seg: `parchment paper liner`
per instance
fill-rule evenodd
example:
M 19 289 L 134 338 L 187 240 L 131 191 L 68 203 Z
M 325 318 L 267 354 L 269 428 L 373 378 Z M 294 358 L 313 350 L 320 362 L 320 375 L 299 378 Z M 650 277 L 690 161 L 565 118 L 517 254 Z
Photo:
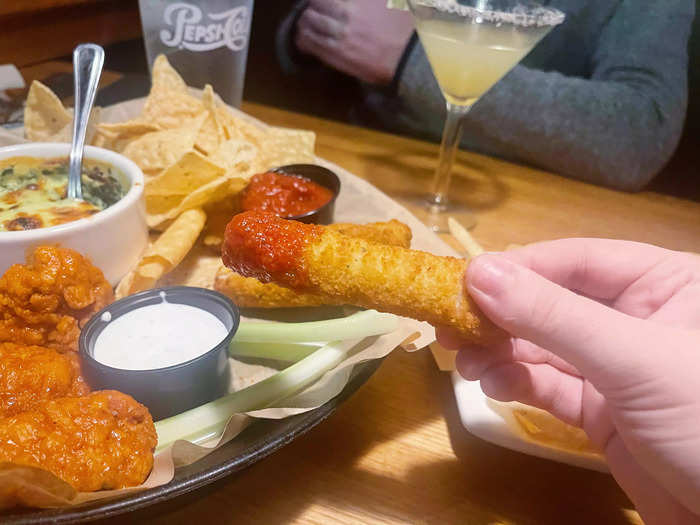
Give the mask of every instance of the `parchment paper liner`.
M 342 362 L 300 393 L 284 400 L 281 404 L 246 414 L 233 415 L 220 439 L 215 442 L 202 445 L 181 441 L 155 455 L 154 468 L 145 483 L 139 486 L 121 490 L 78 493 L 68 491 L 62 481 L 39 469 L 16 468 L 11 471 L 3 471 L 0 464 L 0 508 L 3 508 L 3 489 L 12 486 L 22 488 L 12 494 L 15 500 L 28 506 L 48 508 L 75 505 L 103 499 L 114 498 L 165 484 L 171 481 L 176 467 L 190 464 L 235 438 L 255 418 L 279 419 L 311 410 L 320 406 L 340 393 L 347 384 L 355 364 L 385 357 L 399 346 L 409 351 L 421 349 L 435 341 L 434 330 L 429 324 L 403 318 L 396 332 L 379 337 L 366 339 Z M 397 219 L 407 224 L 413 231 L 412 247 L 441 255 L 455 255 L 455 252 L 401 205 L 364 180 L 333 164 L 317 157 L 315 162 L 334 171 L 341 180 L 341 190 L 336 204 L 335 221 L 362 223 Z M 204 253 L 201 248 L 194 250 L 173 273 L 165 278 L 165 284 L 174 284 L 186 275 L 190 278 L 194 272 L 201 287 L 211 284 L 218 265 L 218 258 Z M 234 360 L 234 387 L 252 384 L 277 371 L 263 366 L 247 365 Z M 143 105 L 143 98 L 104 108 L 101 114 L 103 122 L 115 122 L 131 119 L 139 114 Z M 10 131 L 0 128 L 0 146 L 24 143 L 21 127 Z M 266 124 L 248 117 L 262 127 Z M 35 471 L 40 471 L 44 474 L 38 477 Z M 232 108 L 241 116 L 248 116 Z

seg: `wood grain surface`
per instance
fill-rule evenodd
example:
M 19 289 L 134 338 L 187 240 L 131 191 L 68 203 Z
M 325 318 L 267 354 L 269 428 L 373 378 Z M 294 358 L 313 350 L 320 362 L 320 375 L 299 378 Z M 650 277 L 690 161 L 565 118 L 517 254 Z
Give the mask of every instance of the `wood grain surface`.
M 260 463 L 192 495 L 111 521 L 163 525 L 178 523 L 338 523 L 597 524 L 642 523 L 612 477 L 520 454 L 486 443 L 466 432 L 460 424 L 448 375 L 438 371 L 428 351 L 414 354 L 394 352 L 365 386 L 322 425 Z M 700 204 L 652 193 L 625 194 L 569 180 L 558 176 L 461 151 L 451 194 L 471 206 L 479 217 L 472 234 L 487 250 L 502 250 L 508 245 L 569 236 L 601 236 L 645 241 L 680 250 L 700 251 Z M 427 190 L 436 160 L 438 146 L 253 104 L 245 104 L 243 110 L 271 124 L 311 129 L 317 133 L 317 154 L 368 180 L 395 198 L 417 195 Z M 459 245 L 447 235 L 443 237 L 459 250 Z
M 366 385 L 323 424 L 253 467 L 193 493 L 104 523 L 141 523 L 151 525 L 261 523 L 270 524 L 293 523 L 345 524 L 353 523 L 528 524 L 617 524 L 642 523 L 632 506 L 610 476 L 539 459 L 491 445 L 467 433 L 459 421 L 449 376 L 438 371 L 429 352 L 410 353 L 393 352 Z M 465 152 L 459 152 L 451 196 L 469 205 L 479 217 L 471 235 L 489 251 L 558 237 L 591 236 L 622 238 L 654 243 L 678 250 L 700 251 L 700 204 L 654 193 L 625 194 L 569 180 L 559 176 Z M 366 179 L 396 199 L 411 198 L 427 191 L 437 157 L 437 145 L 385 134 L 255 104 L 244 104 L 243 110 L 271 124 L 309 129 L 317 132 L 317 154 Z M 27 77 L 40 78 L 49 70 L 26 69 Z M 459 251 L 461 246 L 447 234 L 443 238 Z
M 137 0 L 9 0 L 0 0 L 0 64 L 9 63 L 21 67 L 69 55 L 77 44 L 85 42 L 93 42 L 104 46 L 112 43 L 141 37 L 142 33 Z

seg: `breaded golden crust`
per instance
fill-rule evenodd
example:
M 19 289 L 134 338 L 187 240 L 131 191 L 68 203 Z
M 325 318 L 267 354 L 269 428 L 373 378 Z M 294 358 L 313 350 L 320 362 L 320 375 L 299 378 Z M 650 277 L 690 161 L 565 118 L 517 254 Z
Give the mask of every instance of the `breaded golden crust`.
M 395 219 L 385 222 L 377 222 L 365 224 L 339 223 L 328 225 L 327 229 L 352 237 L 363 239 L 369 242 L 379 243 L 394 246 L 401 246 L 405 248 L 410 248 L 412 237 L 411 229 L 405 224 Z
M 284 220 L 271 214 L 250 211 L 236 215 L 227 226 L 222 256 L 225 265 L 245 276 L 254 276 L 261 280 L 297 288 L 301 291 L 325 295 L 349 304 L 410 317 L 437 325 L 446 325 L 456 328 L 467 339 L 478 344 L 486 344 L 505 339 L 508 335 L 497 327 L 481 312 L 462 286 L 467 262 L 453 257 L 443 257 L 404 248 L 369 242 L 335 232 L 331 229 Z
M 115 391 L 100 391 L 81 397 L 68 397 L 47 402 L 38 408 L 15 416 L 0 418 L 0 462 L 43 468 L 74 487 L 77 491 L 94 491 L 104 489 L 116 489 L 138 485 L 145 480 L 153 465 L 153 454 L 157 441 L 156 431 L 148 410 L 129 396 Z
M 341 305 L 346 303 L 341 299 L 310 293 L 301 292 L 273 283 L 262 283 L 253 277 L 244 277 L 223 266 L 217 273 L 214 286 L 216 290 L 228 296 L 241 308 L 271 308 L 310 307 L 324 305 Z M 387 222 L 379 222 L 362 225 L 347 223 L 340 223 L 329 225 L 328 229 L 354 237 L 385 244 L 409 248 L 412 236 L 412 232 L 409 227 L 397 220 L 392 220 Z
M 81 326 L 90 316 L 113 300 L 112 288 L 99 269 L 93 266 L 87 258 L 72 250 L 55 246 L 40 246 L 35 249 L 26 265 L 16 264 L 10 267 L 0 279 L 0 342 L 12 342 L 29 345 L 38 345 L 57 349 L 61 351 L 77 351 L 77 343 Z
M 80 374 L 80 366 L 77 354 L 71 353 L 61 354 L 55 350 L 37 346 L 24 346 L 11 343 L 0 343 L 0 417 L 15 415 L 22 412 L 34 409 L 46 401 L 62 397 L 75 397 L 87 394 L 90 390 Z
M 453 327 L 460 331 L 465 338 L 475 343 L 485 344 L 504 339 L 507 335 L 492 323 L 478 308 L 468 295 L 462 284 L 467 265 L 466 261 L 452 257 L 444 257 L 406 248 L 370 243 L 361 239 L 351 238 L 327 229 L 318 239 L 306 247 L 304 255 L 311 291 L 333 297 L 341 298 L 348 304 L 384 311 L 428 322 L 434 325 L 444 325 Z
M 318 294 L 300 292 L 274 283 L 262 283 L 253 277 L 244 277 L 223 266 L 217 273 L 215 280 L 214 288 L 227 296 L 241 308 L 276 308 L 299 307 L 310 307 L 323 305 L 344 304 L 333 298 L 325 297 Z

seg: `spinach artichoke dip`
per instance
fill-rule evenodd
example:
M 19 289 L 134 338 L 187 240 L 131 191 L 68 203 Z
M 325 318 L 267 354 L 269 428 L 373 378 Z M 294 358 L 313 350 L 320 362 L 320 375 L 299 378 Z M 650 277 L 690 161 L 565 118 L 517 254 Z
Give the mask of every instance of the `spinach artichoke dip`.
M 13 157 L 0 160 L 0 231 L 20 231 L 55 226 L 90 216 L 113 205 L 125 195 L 126 191 L 121 182 L 127 180 L 119 170 L 108 164 L 84 158 L 82 169 L 82 188 L 84 201 L 67 200 L 68 158 Z

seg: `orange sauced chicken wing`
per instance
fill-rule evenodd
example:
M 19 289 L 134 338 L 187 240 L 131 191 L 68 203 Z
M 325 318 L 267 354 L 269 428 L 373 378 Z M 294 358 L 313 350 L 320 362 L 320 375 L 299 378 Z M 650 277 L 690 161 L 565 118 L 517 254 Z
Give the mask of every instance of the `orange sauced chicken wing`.
M 113 300 L 112 288 L 99 269 L 93 266 L 87 258 L 72 250 L 55 246 L 39 246 L 31 254 L 27 264 L 16 264 L 10 267 L 0 279 L 0 342 L 14 342 L 19 344 L 44 346 L 63 351 L 76 351 L 81 326 L 90 316 Z
M 156 431 L 148 410 L 129 396 L 115 391 L 98 391 L 82 397 L 68 397 L 46 402 L 38 408 L 10 417 L 0 418 L 0 461 L 20 465 L 43 468 L 74 487 L 77 491 L 94 491 L 104 489 L 117 489 L 142 484 L 153 467 L 153 453 L 157 442 Z
M 89 389 L 80 374 L 80 364 L 76 353 L 62 354 L 52 349 L 36 346 L 26 346 L 9 343 L 0 343 L 0 417 L 15 415 L 25 411 L 34 409 L 49 400 L 69 396 L 81 396 L 88 393 Z

